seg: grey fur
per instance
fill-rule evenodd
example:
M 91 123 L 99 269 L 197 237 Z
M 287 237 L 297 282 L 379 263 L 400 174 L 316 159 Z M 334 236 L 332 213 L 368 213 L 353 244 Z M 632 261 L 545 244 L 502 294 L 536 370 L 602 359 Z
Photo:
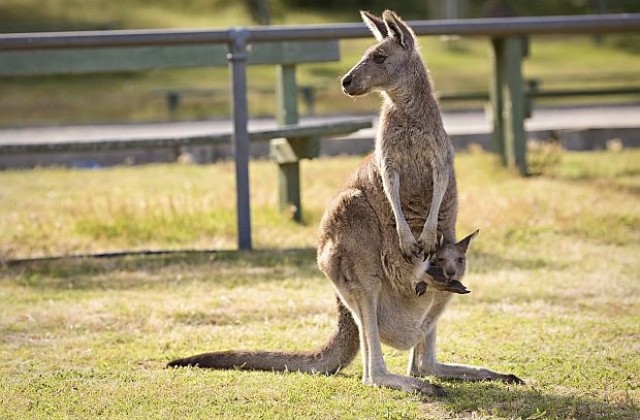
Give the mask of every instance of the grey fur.
M 360 95 L 379 90 L 384 98 L 374 154 L 365 159 L 352 175 L 344 189 L 327 208 L 320 225 L 317 260 L 319 267 L 332 282 L 339 297 L 339 318 L 337 330 L 324 347 L 312 353 L 296 352 L 233 351 L 208 353 L 170 362 L 169 366 L 195 366 L 225 369 L 232 368 L 333 373 L 352 361 L 360 347 L 363 363 L 363 383 L 431 395 L 444 395 L 443 388 L 415 377 L 429 376 L 470 380 L 499 380 L 511 383 L 522 383 L 518 377 L 471 366 L 438 363 L 435 356 L 436 323 L 453 295 L 445 290 L 447 281 L 460 281 L 465 273 L 467 248 L 477 232 L 456 243 L 457 194 L 453 162 L 453 149 L 443 126 L 437 102 L 433 95 L 429 76 L 416 47 L 417 41 L 410 28 L 393 12 L 385 11 L 381 19 L 363 11 L 361 15 L 379 42 L 367 50 L 361 60 L 343 79 L 343 88 L 348 95 Z M 382 355 L 381 343 L 410 352 L 408 376 L 392 374 L 388 371 Z M 431 260 L 422 257 L 433 254 L 432 260 L 446 277 L 445 281 L 426 275 Z M 415 286 L 420 283 L 426 283 L 422 296 L 417 296 Z M 437 232 L 442 235 L 442 244 L 436 250 Z
M 431 80 L 417 48 L 417 41 L 411 29 L 393 12 L 385 11 L 381 20 L 368 13 L 361 15 L 379 41 L 367 50 L 362 58 L 342 80 L 343 89 L 348 95 L 357 96 L 376 91 L 382 93 L 383 99 L 374 153 L 377 173 L 382 183 L 382 190 L 390 204 L 403 256 L 409 260 L 418 255 L 424 257 L 435 250 L 438 230 L 442 233 L 447 241 L 455 242 L 455 224 L 457 216 L 457 195 L 455 174 L 453 166 L 454 152 L 452 144 L 444 128 L 438 103 L 433 94 Z M 373 28 L 380 28 L 384 24 L 387 29 L 387 36 Z

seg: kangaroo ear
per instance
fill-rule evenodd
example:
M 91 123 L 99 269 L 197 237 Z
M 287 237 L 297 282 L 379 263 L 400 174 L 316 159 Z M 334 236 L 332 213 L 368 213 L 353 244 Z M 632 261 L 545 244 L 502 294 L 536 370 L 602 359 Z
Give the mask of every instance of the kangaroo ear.
M 382 17 L 388 29 L 388 33 L 405 49 L 413 49 L 415 45 L 415 36 L 411 28 L 404 23 L 395 13 L 389 10 L 385 10 Z
M 363 21 L 369 28 L 377 41 L 381 41 L 388 36 L 388 30 L 383 20 L 370 13 L 366 11 L 360 11 L 361 16 Z
M 471 242 L 479 233 L 479 230 L 476 230 L 476 231 L 466 237 L 457 243 L 456 246 L 461 252 L 466 253 Z

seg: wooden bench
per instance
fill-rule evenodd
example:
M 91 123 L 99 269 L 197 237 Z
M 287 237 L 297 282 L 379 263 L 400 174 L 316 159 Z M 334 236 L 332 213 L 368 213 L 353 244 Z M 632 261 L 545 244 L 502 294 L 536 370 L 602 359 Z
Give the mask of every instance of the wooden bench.
M 166 105 L 169 119 L 173 120 L 177 119 L 179 109 L 182 103 L 191 98 L 200 98 L 213 99 L 217 97 L 224 97 L 227 93 L 227 89 L 212 88 L 177 87 L 179 88 L 172 88 L 154 89 L 151 93 L 155 96 L 160 96 L 164 98 Z M 316 94 L 318 87 L 311 85 L 298 85 L 297 88 L 298 97 L 302 99 L 306 111 L 304 115 L 311 116 L 315 115 L 315 104 Z M 269 89 L 253 88 L 249 90 L 272 95 L 274 94 L 274 89 Z
M 346 121 L 332 121 L 310 124 L 299 124 L 296 76 L 296 65 L 303 63 L 335 61 L 340 59 L 338 41 L 319 41 L 257 43 L 248 47 L 247 65 L 276 65 L 278 69 L 276 80 L 277 114 L 278 128 L 251 132 L 250 140 L 257 141 L 271 140 L 270 151 L 279 168 L 279 205 L 281 209 L 292 210 L 293 220 L 302 221 L 302 208 L 300 196 L 299 160 L 319 156 L 319 138 L 346 135 L 372 126 L 372 119 L 357 119 Z M 182 45 L 88 48 L 68 48 L 22 51 L 0 51 L 0 76 L 103 73 L 123 71 L 137 71 L 186 67 L 228 67 L 228 47 L 223 44 Z M 83 151 L 96 151 L 132 148 L 205 145 L 232 141 L 232 133 L 218 133 L 199 136 L 168 137 L 151 139 L 104 139 L 96 141 L 16 144 L 0 144 L 0 153 Z

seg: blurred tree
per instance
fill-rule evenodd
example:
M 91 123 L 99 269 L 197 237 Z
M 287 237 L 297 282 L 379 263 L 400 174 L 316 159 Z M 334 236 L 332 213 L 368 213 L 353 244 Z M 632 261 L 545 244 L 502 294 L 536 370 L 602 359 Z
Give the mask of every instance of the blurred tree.
M 469 0 L 427 0 L 428 5 L 429 17 L 433 19 L 459 19 L 468 17 Z
M 428 19 L 427 0 L 414 0 L 398 2 L 393 3 L 388 0 L 278 0 L 285 8 L 292 7 L 299 9 L 312 9 L 352 14 L 356 12 L 355 18 L 358 10 L 365 10 L 370 11 L 375 14 L 381 14 L 383 10 L 388 8 L 393 10 L 400 14 L 404 19 Z
M 269 0 L 242 0 L 253 21 L 261 25 L 270 25 L 271 21 L 270 9 L 269 4 Z
M 500 17 L 520 15 L 525 16 L 566 15 L 606 13 L 631 12 L 640 12 L 640 1 L 636 0 L 538 0 L 534 1 L 526 0 L 469 0 L 470 7 L 470 16 L 475 17 L 483 17 L 487 16 Z

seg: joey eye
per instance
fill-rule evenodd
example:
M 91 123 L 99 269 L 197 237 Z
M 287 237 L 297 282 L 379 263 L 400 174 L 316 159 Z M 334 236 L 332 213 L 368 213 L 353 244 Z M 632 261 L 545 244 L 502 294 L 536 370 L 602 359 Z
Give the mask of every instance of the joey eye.
M 458 258 L 457 261 L 459 263 L 464 263 L 465 259 L 463 258 Z
M 372 57 L 372 61 L 377 64 L 383 64 L 387 58 L 387 56 L 380 54 L 374 54 Z

